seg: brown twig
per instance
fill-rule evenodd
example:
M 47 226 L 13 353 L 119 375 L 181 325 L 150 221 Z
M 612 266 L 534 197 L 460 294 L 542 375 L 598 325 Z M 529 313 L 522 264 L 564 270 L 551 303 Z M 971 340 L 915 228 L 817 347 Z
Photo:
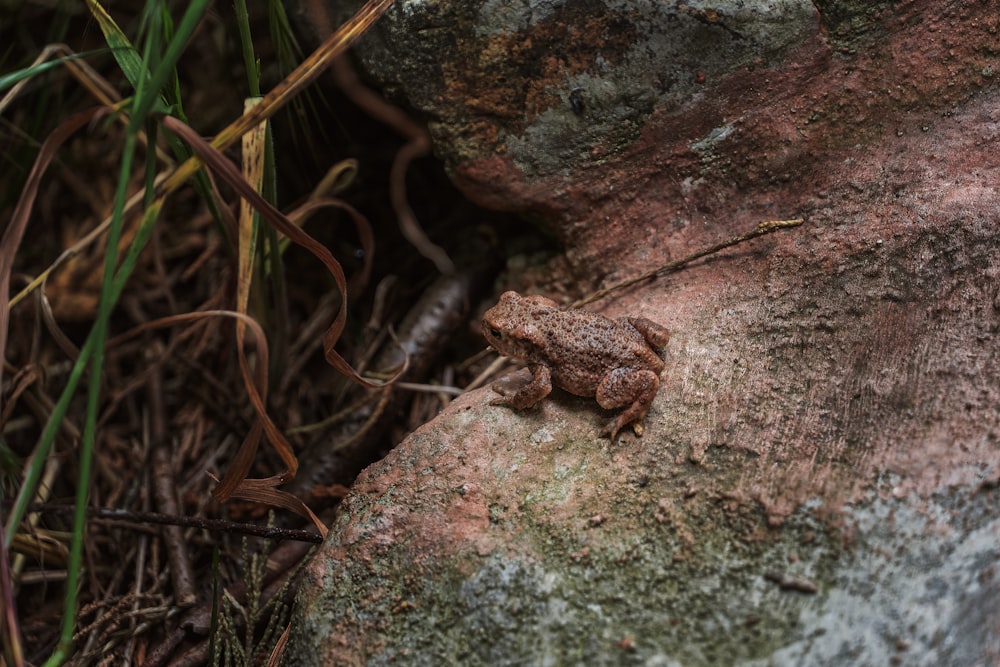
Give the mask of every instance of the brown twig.
M 160 367 L 154 365 L 147 384 L 150 410 L 150 436 L 153 448 L 153 488 L 157 509 L 166 516 L 180 516 L 180 505 L 178 501 L 170 454 L 170 444 L 167 433 Z M 163 530 L 163 539 L 169 563 L 176 601 L 180 607 L 192 606 L 197 600 L 194 584 L 195 578 L 186 546 L 183 531 L 179 525 L 167 525 Z M 156 343 L 146 351 L 147 361 L 161 357 L 163 353 L 163 344 Z
M 783 229 L 794 228 L 804 223 L 803 217 L 789 220 L 776 220 L 761 222 L 752 231 L 702 249 L 684 258 L 674 261 L 635 277 L 627 279 L 611 286 L 597 291 L 571 304 L 569 308 L 576 308 L 596 301 L 615 291 L 620 290 L 649 279 L 660 277 L 679 270 L 694 261 L 722 250 L 770 233 Z
M 105 520 L 136 523 L 150 523 L 188 527 L 235 534 L 250 535 L 275 540 L 291 540 L 317 544 L 322 541 L 322 537 L 316 532 L 308 530 L 279 528 L 225 520 L 164 514 L 153 512 L 137 512 L 126 510 L 103 508 L 88 508 L 86 512 L 88 517 Z M 44 503 L 28 505 L 28 512 L 50 513 L 71 513 L 76 510 L 71 506 Z

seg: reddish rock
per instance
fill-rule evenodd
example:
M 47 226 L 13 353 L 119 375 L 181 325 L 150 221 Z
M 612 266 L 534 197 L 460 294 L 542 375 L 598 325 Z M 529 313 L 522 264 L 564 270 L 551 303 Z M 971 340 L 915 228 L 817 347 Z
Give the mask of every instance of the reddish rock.
M 596 435 L 609 416 L 591 401 L 556 392 L 536 410 L 520 413 L 489 405 L 489 389 L 466 395 L 362 475 L 307 576 L 295 626 L 292 654 L 312 664 L 723 664 L 989 664 L 1000 660 L 1000 590 L 996 570 L 1000 508 L 1000 281 L 1000 119 L 998 2 L 915 2 L 873 5 L 826 2 L 762 60 L 680 62 L 690 74 L 683 100 L 659 98 L 617 135 L 602 119 L 599 77 L 584 87 L 583 114 L 550 93 L 562 78 L 569 92 L 598 56 L 575 56 L 571 38 L 560 66 L 546 63 L 539 35 L 568 35 L 552 26 L 515 31 L 500 40 L 516 64 L 531 55 L 547 83 L 533 87 L 509 77 L 503 85 L 523 93 L 485 97 L 473 58 L 462 67 L 406 59 L 400 44 L 397 87 L 422 109 L 405 87 L 421 71 L 453 92 L 437 101 L 454 113 L 432 128 L 460 186 L 480 203 L 542 214 L 559 234 L 581 279 L 610 282 L 632 276 L 769 219 L 805 216 L 805 226 L 762 239 L 592 306 L 611 316 L 638 315 L 671 329 L 662 383 L 640 440 L 626 433 L 615 446 Z M 401 3 L 389 26 L 402 41 L 406 17 L 445 11 L 449 3 Z M 436 13 L 438 32 L 482 49 L 498 36 L 450 28 Z M 674 7 L 677 20 L 701 30 L 725 30 L 710 16 Z M 555 144 L 562 146 L 553 163 L 543 155 Z M 524 151 L 539 136 L 539 154 Z
M 540 214 L 564 242 L 578 270 L 592 277 L 616 270 L 601 259 L 610 251 L 627 258 L 635 244 L 659 237 L 664 246 L 651 262 L 764 218 L 808 214 L 823 206 L 816 194 L 842 192 L 861 200 L 877 197 L 881 187 L 865 197 L 843 178 L 860 162 L 877 169 L 878 161 L 865 158 L 870 147 L 890 148 L 920 133 L 935 135 L 962 104 L 995 87 L 1000 73 L 997 44 L 1000 39 L 1000 2 L 971 0 L 942 4 L 928 0 L 902 3 L 716 3 L 711 9 L 680 3 L 577 3 L 516 5 L 442 1 L 398 3 L 359 45 L 360 62 L 393 96 L 427 117 L 436 148 L 467 195 L 487 207 Z M 585 112 L 577 114 L 569 96 L 575 91 L 582 97 Z

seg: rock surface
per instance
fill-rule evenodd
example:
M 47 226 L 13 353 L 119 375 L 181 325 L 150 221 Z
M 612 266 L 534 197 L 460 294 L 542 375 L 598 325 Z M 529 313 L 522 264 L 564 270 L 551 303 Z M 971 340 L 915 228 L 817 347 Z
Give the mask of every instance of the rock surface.
M 806 226 L 737 249 L 595 306 L 610 316 L 639 315 L 671 329 L 662 384 L 640 440 L 626 434 L 614 445 L 596 436 L 608 416 L 591 401 L 556 392 L 537 410 L 519 413 L 489 405 L 489 389 L 468 394 L 362 474 L 305 577 L 288 654 L 295 664 L 698 665 L 967 665 L 1000 663 L 1000 211 L 1000 96 L 995 69 L 1000 51 L 1000 9 L 997 2 L 817 3 L 818 12 L 794 3 L 772 3 L 795 20 L 783 41 L 768 41 L 762 3 L 717 6 L 729 33 L 701 7 L 657 4 L 665 25 L 643 31 L 643 12 L 612 7 L 640 28 L 615 58 L 569 33 L 611 16 L 601 3 L 464 4 L 467 22 L 452 22 L 452 2 L 400 2 L 363 59 L 370 64 L 387 44 L 397 79 L 372 67 L 426 114 L 458 183 L 481 202 L 542 214 L 558 230 L 581 281 L 629 277 L 770 218 L 807 217 Z M 639 89 L 638 73 L 659 76 L 648 62 L 620 80 L 609 72 L 637 62 L 627 47 L 678 25 L 718 37 L 701 84 L 681 39 L 674 72 L 691 71 L 689 82 L 651 95 L 647 111 L 623 101 Z M 506 111 L 483 95 L 498 78 L 482 65 L 494 41 L 523 62 L 558 58 L 533 90 L 505 64 Z M 461 42 L 464 63 L 422 45 L 434 39 Z M 473 19 L 508 16 L 516 28 L 484 28 Z M 578 85 L 587 93 L 579 116 L 564 95 Z M 622 107 L 621 133 L 605 121 Z
M 664 382 L 641 440 L 626 434 L 616 446 L 596 437 L 607 416 L 593 402 L 558 393 L 535 412 L 519 413 L 487 405 L 488 389 L 466 395 L 360 477 L 324 547 L 309 568 L 295 624 L 295 664 L 684 664 L 885 664 L 894 659 L 917 665 L 991 664 L 1000 658 L 1000 586 L 998 576 L 1000 447 L 997 259 L 1000 224 L 953 211 L 940 231 L 869 238 L 868 247 L 836 263 L 816 256 L 825 243 L 812 234 L 788 235 L 766 252 L 723 258 L 687 273 L 682 284 L 649 289 L 629 310 L 673 324 Z
M 865 2 L 859 0 L 787 1 L 654 2 L 647 0 L 589 0 L 585 2 L 400 0 L 358 45 L 359 63 L 388 93 L 427 121 L 436 147 L 461 190 L 487 207 L 530 213 L 546 223 L 566 245 L 569 258 L 582 277 L 597 278 L 620 269 L 601 260 L 610 252 L 625 254 L 652 239 L 663 244 L 649 257 L 633 258 L 647 264 L 719 237 L 736 222 L 808 214 L 826 205 L 817 195 L 847 186 L 829 167 L 848 159 L 879 176 L 880 164 L 868 156 L 869 146 L 907 144 L 914 135 L 937 132 L 969 100 L 995 87 L 1000 74 L 1000 4 L 995 0 Z M 579 87 L 582 113 L 575 111 L 570 95 Z M 342 18 L 354 8 L 339 2 L 332 10 Z M 863 172 L 854 186 L 866 186 Z

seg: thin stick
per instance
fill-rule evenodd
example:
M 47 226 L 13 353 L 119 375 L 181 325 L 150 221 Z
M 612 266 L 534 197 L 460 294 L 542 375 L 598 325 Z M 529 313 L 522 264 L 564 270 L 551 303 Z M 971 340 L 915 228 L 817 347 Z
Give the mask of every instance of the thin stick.
M 125 510 L 101 508 L 87 508 L 86 515 L 92 518 L 143 524 L 148 523 L 199 528 L 207 530 L 257 536 L 274 540 L 291 540 L 321 544 L 323 537 L 314 531 L 298 529 L 289 529 L 225 520 L 177 515 L 169 515 L 153 512 L 136 512 Z M 75 511 L 72 506 L 47 504 L 32 504 L 28 506 L 28 512 L 47 512 L 59 513 Z
M 156 360 L 164 358 L 164 345 L 157 340 L 146 351 L 146 362 L 152 369 L 147 387 L 150 410 L 149 426 L 152 451 L 153 494 L 158 510 L 169 516 L 180 515 L 180 506 L 171 459 L 171 449 L 166 422 L 162 377 L 162 367 L 156 364 Z M 176 525 L 167 525 L 162 534 L 170 569 L 175 601 L 181 607 L 192 607 L 198 601 L 195 586 L 196 579 L 182 528 Z
M 623 281 L 606 288 L 597 291 L 571 304 L 569 308 L 577 308 L 581 306 L 598 300 L 614 291 L 620 290 L 648 279 L 662 276 L 677 271 L 693 261 L 720 251 L 724 249 L 782 229 L 797 227 L 804 222 L 803 217 L 789 220 L 776 220 L 760 222 L 754 230 L 702 249 L 684 258 L 672 262 L 638 276 Z

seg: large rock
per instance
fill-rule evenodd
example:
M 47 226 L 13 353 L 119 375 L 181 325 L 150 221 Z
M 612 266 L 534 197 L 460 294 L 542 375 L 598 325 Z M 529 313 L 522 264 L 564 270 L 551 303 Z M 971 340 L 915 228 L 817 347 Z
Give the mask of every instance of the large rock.
M 648 262 L 718 236 L 736 222 L 813 211 L 819 192 L 848 186 L 830 178 L 829 167 L 839 157 L 879 170 L 867 156 L 868 145 L 904 143 L 921 132 L 936 132 L 963 103 L 997 83 L 1000 4 L 994 0 L 875 2 L 857 0 L 673 2 L 637 0 L 555 2 L 474 0 L 399 0 L 356 48 L 360 65 L 398 101 L 426 120 L 440 155 L 467 196 L 488 207 L 531 213 L 555 231 L 581 275 L 591 277 L 622 270 L 604 260 L 608 252 L 625 253 L 651 238 L 664 244 Z M 570 100 L 575 89 L 584 107 L 578 114 Z M 353 9 L 350 3 L 335 3 L 341 18 Z
M 815 6 L 802 0 L 763 2 L 723 0 L 709 7 L 651 0 L 595 0 L 570 2 L 487 0 L 462 2 L 446 1 L 399 1 L 357 49 L 363 67 L 393 95 L 428 117 L 428 125 L 447 164 L 457 168 L 497 155 L 508 157 L 525 180 L 556 176 L 572 182 L 574 168 L 601 162 L 635 142 L 653 113 L 680 109 L 725 78 L 763 65 L 814 37 L 819 27 Z M 601 155 L 591 154 L 599 144 Z M 484 183 L 492 191 L 498 184 Z
M 852 196 L 828 192 L 805 228 L 716 259 L 616 302 L 609 314 L 635 313 L 663 322 L 673 330 L 663 382 L 641 441 L 627 434 L 614 446 L 596 436 L 608 417 L 591 401 L 557 394 L 534 413 L 487 406 L 488 389 L 467 395 L 362 475 L 306 576 L 295 625 L 294 656 L 311 664 L 530 664 L 753 664 L 885 664 L 891 658 L 918 665 L 993 664 L 1000 656 L 1000 584 L 997 577 L 1000 461 L 1000 299 L 996 178 L 997 95 L 982 94 L 931 132 L 867 152 L 871 162 L 836 160 L 829 169 L 857 186 Z M 796 576 L 814 582 L 814 596 L 799 591 Z M 875 202 L 860 200 L 875 189 L 882 192 Z
M 1000 662 L 1000 411 L 1000 214 L 998 210 L 1000 103 L 996 74 L 1000 19 L 997 2 L 915 2 L 897 5 L 822 3 L 816 15 L 793 3 L 775 5 L 796 18 L 784 40 L 766 40 L 764 4 L 727 5 L 718 16 L 661 4 L 614 11 L 630 18 L 636 44 L 680 26 L 715 37 L 700 94 L 662 92 L 617 135 L 606 117 L 629 105 L 605 90 L 639 90 L 613 77 L 638 56 L 602 57 L 590 39 L 590 59 L 568 56 L 581 40 L 538 42 L 560 19 L 568 27 L 596 25 L 611 14 L 596 3 L 539 3 L 536 13 L 486 10 L 510 5 L 466 3 L 468 17 L 511 16 L 517 29 L 477 29 L 447 2 L 400 2 L 368 48 L 388 50 L 400 93 L 435 117 L 434 131 L 459 183 L 481 201 L 543 214 L 568 243 L 569 256 L 583 279 L 628 277 L 768 218 L 805 216 L 807 225 L 722 255 L 603 304 L 605 314 L 646 316 L 672 329 L 662 386 L 640 440 L 627 433 L 615 445 L 596 437 L 608 417 L 593 401 L 556 393 L 537 410 L 520 413 L 488 405 L 489 389 L 467 394 L 360 476 L 300 592 L 289 656 L 299 664 L 985 665 Z M 512 112 L 481 105 L 481 65 L 492 40 L 512 45 L 515 62 L 562 58 L 531 95 L 526 79 L 506 75 Z M 448 118 L 409 89 L 447 83 L 435 105 L 454 108 Z M 467 67 L 441 49 L 435 59 L 416 42 L 461 44 Z M 584 87 L 584 113 L 577 116 L 563 93 Z M 553 140 L 559 123 L 579 126 Z M 534 158 L 518 151 L 527 144 L 541 146 Z M 560 150 L 561 171 L 545 161 Z

